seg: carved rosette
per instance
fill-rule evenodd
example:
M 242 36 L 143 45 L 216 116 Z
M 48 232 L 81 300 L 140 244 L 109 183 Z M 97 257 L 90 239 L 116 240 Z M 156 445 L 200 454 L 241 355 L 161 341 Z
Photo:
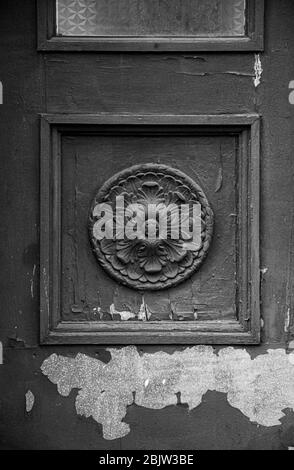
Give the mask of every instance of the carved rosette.
M 115 175 L 107 181 L 98 192 L 91 206 L 89 220 L 89 233 L 94 252 L 98 261 L 108 274 L 120 283 L 129 287 L 141 290 L 159 290 L 172 287 L 184 281 L 197 271 L 207 255 L 213 234 L 213 212 L 203 191 L 192 179 L 179 170 L 160 164 L 144 164 L 131 167 Z M 115 231 L 112 238 L 104 238 L 100 240 L 95 236 L 95 224 L 99 218 L 94 210 L 98 204 L 106 204 L 113 209 L 115 227 L 119 223 L 115 216 L 117 197 L 124 197 L 124 225 L 131 219 L 127 209 L 132 204 L 137 204 L 142 210 L 138 215 L 143 227 L 158 223 L 158 219 L 150 220 L 148 213 L 148 207 L 152 204 L 158 207 L 179 207 L 184 204 L 191 206 L 197 203 L 201 205 L 201 244 L 195 249 L 187 249 L 187 239 L 180 238 L 174 239 L 170 229 L 172 225 L 173 211 L 169 214 L 167 237 L 163 239 L 157 237 L 152 239 L 138 237 L 134 239 L 116 237 L 119 231 Z

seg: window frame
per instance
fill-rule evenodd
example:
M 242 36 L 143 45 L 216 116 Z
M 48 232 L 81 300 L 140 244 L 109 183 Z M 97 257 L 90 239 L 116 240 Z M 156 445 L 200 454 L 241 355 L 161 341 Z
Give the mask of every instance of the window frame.
M 181 52 L 197 51 L 201 52 L 218 51 L 262 51 L 264 48 L 264 0 L 248 0 L 247 17 L 247 21 L 248 29 L 246 37 L 204 38 L 189 37 L 185 38 L 181 37 L 122 37 L 116 36 L 102 37 L 76 37 L 56 36 L 56 0 L 37 0 L 38 14 L 38 51 L 109 51 L 160 52 L 168 51 Z
M 235 344 L 260 344 L 260 270 L 259 247 L 260 161 L 260 119 L 258 114 L 230 115 L 172 115 L 60 114 L 43 114 L 41 118 L 41 245 L 40 274 L 40 344 Z M 232 321 L 172 322 L 115 322 L 61 321 L 60 289 L 61 285 L 61 180 L 61 138 L 64 133 L 75 133 L 99 131 L 100 126 L 108 126 L 114 131 L 119 126 L 132 126 L 135 132 L 147 126 L 155 126 L 157 130 L 169 128 L 172 134 L 174 128 L 199 132 L 204 128 L 211 132 L 239 135 L 239 203 L 238 282 L 238 318 Z

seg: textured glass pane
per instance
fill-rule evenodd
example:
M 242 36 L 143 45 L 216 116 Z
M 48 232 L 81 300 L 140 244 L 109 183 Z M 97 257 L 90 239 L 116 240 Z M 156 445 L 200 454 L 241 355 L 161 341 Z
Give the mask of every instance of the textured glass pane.
M 189 36 L 204 37 L 220 37 L 245 36 L 245 20 L 246 0 L 57 0 L 57 31 L 59 35 L 69 36 L 168 36 L 185 37 Z

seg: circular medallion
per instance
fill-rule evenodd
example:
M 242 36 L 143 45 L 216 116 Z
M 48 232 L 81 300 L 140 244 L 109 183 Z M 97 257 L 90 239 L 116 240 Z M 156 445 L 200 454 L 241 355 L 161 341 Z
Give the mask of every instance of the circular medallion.
M 179 170 L 160 164 L 144 164 L 131 167 L 122 171 L 105 182 L 95 197 L 90 209 L 89 224 L 89 233 L 94 252 L 100 264 L 110 276 L 123 285 L 140 290 L 159 290 L 172 287 L 182 282 L 198 270 L 208 253 L 213 231 L 213 212 L 203 191 L 192 179 Z

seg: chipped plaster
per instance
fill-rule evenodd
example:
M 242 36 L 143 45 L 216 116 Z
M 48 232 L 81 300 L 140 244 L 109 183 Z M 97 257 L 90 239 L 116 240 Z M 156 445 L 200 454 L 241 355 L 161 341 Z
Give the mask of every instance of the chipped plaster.
M 285 318 L 284 329 L 285 333 L 288 333 L 289 331 L 291 318 L 290 313 L 290 308 L 288 308 L 286 313 Z
M 260 55 L 259 54 L 255 54 L 254 71 L 255 74 L 254 79 L 254 83 L 255 87 L 258 87 L 260 85 L 262 76 L 263 70 L 261 62 Z
M 28 390 L 25 395 L 26 405 L 26 412 L 29 413 L 32 411 L 35 402 L 35 398 L 34 395 L 31 390 Z
M 130 311 L 120 311 L 116 310 L 114 303 L 110 305 L 110 314 L 113 320 L 115 316 L 119 317 L 121 321 L 127 321 L 132 319 L 136 319 L 140 321 L 147 321 L 151 318 L 151 313 L 147 305 L 146 304 L 143 295 L 142 302 L 138 314 L 134 313 Z
M 105 439 L 114 439 L 122 437 L 130 432 L 129 424 L 122 422 L 128 406 L 134 403 L 140 406 L 153 409 L 161 409 L 170 405 L 176 405 L 178 401 L 177 396 L 180 392 L 181 403 L 187 403 L 190 410 L 199 406 L 205 393 L 210 390 L 226 393 L 227 399 L 231 406 L 238 409 L 253 422 L 265 426 L 280 425 L 280 419 L 284 416 L 283 409 L 294 409 L 294 353 L 288 354 L 282 349 L 270 350 L 265 354 L 252 359 L 245 349 L 224 348 L 216 355 L 211 346 L 198 346 L 175 352 L 172 356 L 164 352 L 140 355 L 135 347 L 131 346 L 120 349 L 107 349 L 111 354 L 111 360 L 106 364 L 97 359 L 80 354 L 73 358 L 53 354 L 44 361 L 41 367 L 42 372 L 53 383 L 57 385 L 58 392 L 63 396 L 68 396 L 72 389 L 78 389 L 75 406 L 78 414 L 87 417 L 91 417 L 103 426 L 103 435 Z

